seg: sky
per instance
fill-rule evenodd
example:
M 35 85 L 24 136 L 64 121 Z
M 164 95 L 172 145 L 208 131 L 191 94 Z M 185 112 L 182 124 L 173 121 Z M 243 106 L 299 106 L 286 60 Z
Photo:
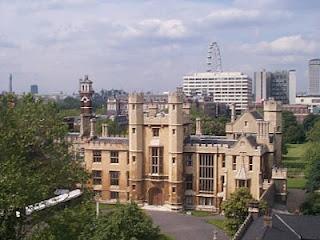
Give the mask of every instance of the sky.
M 13 90 L 18 93 L 30 91 L 30 84 L 38 84 L 40 93 L 53 93 L 61 91 L 71 93 L 78 91 L 78 80 L 87 74 L 94 83 L 94 89 L 122 89 L 128 91 L 148 91 L 159 92 L 173 90 L 182 84 L 182 77 L 189 73 L 206 71 L 207 51 L 210 42 L 217 42 L 220 48 L 223 71 L 240 71 L 252 76 L 254 71 L 264 69 L 268 70 L 297 69 L 297 91 L 305 91 L 308 87 L 308 59 L 320 58 L 320 0 L 228 0 L 218 1 L 200 0 L 0 0 L 0 92 L 8 89 L 8 75 L 13 72 Z

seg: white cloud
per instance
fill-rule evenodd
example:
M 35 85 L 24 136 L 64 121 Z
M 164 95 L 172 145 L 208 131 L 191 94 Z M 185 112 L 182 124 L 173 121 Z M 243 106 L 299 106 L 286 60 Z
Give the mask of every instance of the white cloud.
M 146 19 L 137 23 L 137 24 L 126 26 L 124 34 L 124 36 L 131 37 L 137 37 L 141 36 L 146 37 L 157 37 L 174 39 L 175 38 L 180 38 L 185 36 L 187 32 L 187 30 L 182 21 L 177 19 L 162 20 L 160 19 Z
M 245 8 L 247 9 L 237 8 L 222 8 L 220 9 L 216 9 L 203 18 L 199 19 L 199 23 L 208 22 L 215 25 L 221 25 L 234 24 L 234 26 L 238 26 L 240 24 L 247 23 L 258 24 L 270 22 L 274 22 L 280 19 L 286 19 L 290 18 L 292 14 L 287 11 L 271 10 L 267 13 L 261 10 L 257 9 L 251 9 Z
M 313 40 L 303 38 L 301 35 L 295 35 L 291 36 L 285 36 L 277 39 L 270 42 L 264 41 L 254 44 L 245 44 L 241 46 L 241 50 L 248 51 L 257 53 L 270 54 L 311 54 L 315 52 L 316 50 L 320 49 L 320 43 Z

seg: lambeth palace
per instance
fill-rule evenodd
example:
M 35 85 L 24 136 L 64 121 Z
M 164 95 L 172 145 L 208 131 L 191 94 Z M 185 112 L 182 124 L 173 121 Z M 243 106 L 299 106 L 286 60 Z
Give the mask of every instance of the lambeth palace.
M 81 100 L 80 131 L 68 133 L 68 141 L 72 143 L 72 148 L 76 155 L 82 158 L 84 166 L 91 174 L 91 179 L 89 185 L 99 197 L 99 201 L 109 203 L 134 201 L 142 205 L 160 205 L 172 210 L 195 209 L 214 211 L 219 211 L 222 202 L 230 197 L 230 194 L 240 187 L 247 187 L 255 199 L 259 200 L 272 184 L 275 188 L 275 194 L 284 200 L 286 196 L 286 169 L 280 168 L 281 164 L 282 127 L 281 120 L 282 113 L 281 104 L 273 100 L 265 101 L 263 115 L 254 110 L 243 111 L 242 115 L 236 116 L 234 106 L 231 106 L 231 121 L 226 124 L 226 136 L 203 135 L 201 129 L 201 119 L 196 119 L 196 129 L 195 134 L 191 134 L 190 107 L 181 94 L 175 92 L 168 95 L 167 109 L 159 111 L 156 104 L 149 103 L 146 111 L 146 105 L 143 94 L 137 93 L 130 94 L 128 100 L 128 129 L 127 136 L 109 136 L 108 131 L 108 125 L 102 123 L 102 134 L 96 134 L 96 120 L 92 110 L 92 97 L 93 93 L 92 82 L 87 76 L 80 80 L 80 87 L 79 91 Z

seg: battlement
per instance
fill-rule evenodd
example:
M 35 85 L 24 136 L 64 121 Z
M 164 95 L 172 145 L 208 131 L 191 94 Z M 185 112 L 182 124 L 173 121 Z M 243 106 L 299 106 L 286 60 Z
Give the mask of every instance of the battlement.
M 170 92 L 168 96 L 168 103 L 171 104 L 182 104 L 183 102 L 182 95 L 176 92 Z
M 83 83 L 88 83 L 92 84 L 92 83 L 91 79 L 90 81 L 88 75 L 84 75 L 84 76 L 83 80 L 81 77 L 79 80 L 80 84 Z
M 129 143 L 128 138 L 124 137 L 105 137 L 103 138 L 99 138 L 88 142 L 88 148 L 95 149 L 100 149 L 98 148 L 104 149 L 128 151 L 128 144 Z
M 274 100 L 274 99 L 270 99 L 266 101 L 264 101 L 264 111 L 278 112 L 282 111 L 282 107 L 280 102 Z
M 129 96 L 128 100 L 130 104 L 131 103 L 139 103 L 143 104 L 144 102 L 144 95 L 143 93 L 139 93 L 133 92 L 135 93 L 130 93 Z
M 272 167 L 272 179 L 287 179 L 287 168 L 278 168 L 274 167 L 273 169 Z
M 157 113 L 159 114 L 155 115 L 151 115 L 147 116 L 145 114 L 144 118 L 144 122 L 147 126 L 149 124 L 152 125 L 168 125 L 169 121 L 168 116 L 168 114 Z
M 215 149 L 220 148 L 228 149 L 232 149 L 233 145 L 231 144 L 210 143 L 209 143 L 188 143 L 184 144 L 185 151 L 193 151 L 201 149 L 202 150 L 207 150 L 212 152 L 215 153 Z M 254 150 L 258 153 L 256 154 L 262 154 L 262 152 L 266 149 L 262 149 L 264 148 L 260 146 L 256 146 Z M 219 151 L 221 154 L 221 149 Z

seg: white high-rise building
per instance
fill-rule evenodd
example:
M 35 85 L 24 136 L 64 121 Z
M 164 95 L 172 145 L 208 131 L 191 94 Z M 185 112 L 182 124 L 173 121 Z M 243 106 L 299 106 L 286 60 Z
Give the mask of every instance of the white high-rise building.
M 240 72 L 205 72 L 203 73 L 196 73 L 189 75 L 183 77 L 183 91 L 187 97 L 188 96 L 207 95 L 212 97 L 214 102 L 219 102 L 229 104 L 235 104 L 236 111 L 241 111 L 247 109 L 252 100 L 252 80 L 249 76 L 244 74 Z
M 309 94 L 314 95 L 319 95 L 320 93 L 320 59 L 311 59 L 309 62 Z

